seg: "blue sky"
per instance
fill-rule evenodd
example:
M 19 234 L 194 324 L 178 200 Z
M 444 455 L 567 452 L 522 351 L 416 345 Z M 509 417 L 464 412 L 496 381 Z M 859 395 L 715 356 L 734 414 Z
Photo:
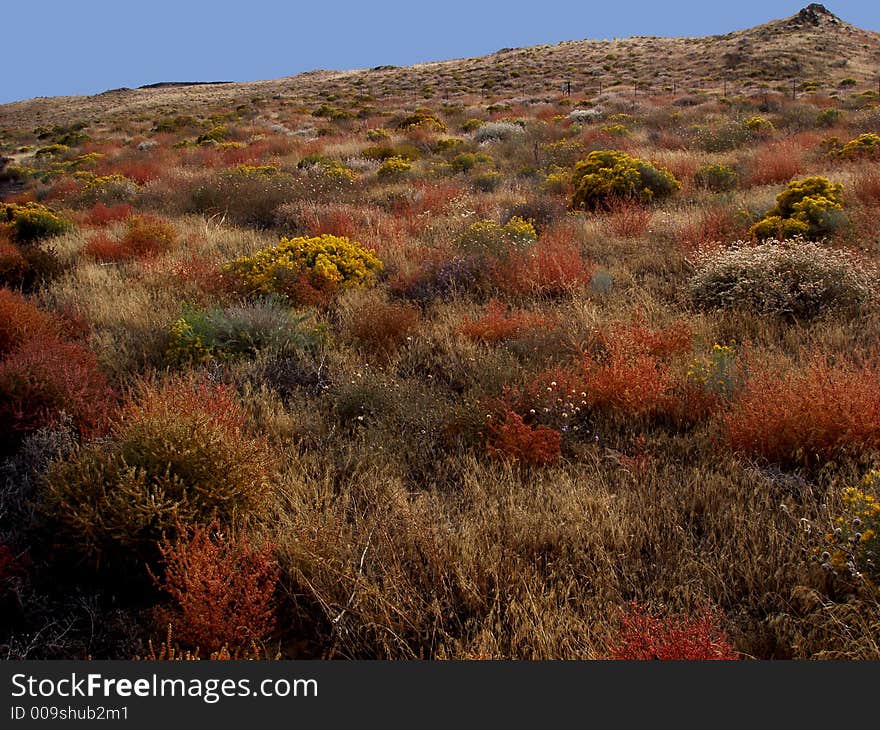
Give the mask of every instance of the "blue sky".
M 653 1 L 604 0 L 600 2 L 541 0 L 526 3 L 492 0 L 445 0 L 439 3 L 422 3 L 417 0 L 327 0 L 289 1 L 251 0 L 228 5 L 220 0 L 153 0 L 136 4 L 128 0 L 6 0 L 0 9 L 3 26 L 3 71 L 0 75 L 0 103 L 39 96 L 97 93 L 108 89 L 164 81 L 251 80 L 275 78 L 318 68 L 360 68 L 386 64 L 405 65 L 425 61 L 482 55 L 499 49 L 586 38 L 610 38 L 634 35 L 710 35 L 748 27 L 797 12 L 809 0 Z M 828 0 L 827 7 L 847 21 L 880 32 L 880 2 L 876 0 Z

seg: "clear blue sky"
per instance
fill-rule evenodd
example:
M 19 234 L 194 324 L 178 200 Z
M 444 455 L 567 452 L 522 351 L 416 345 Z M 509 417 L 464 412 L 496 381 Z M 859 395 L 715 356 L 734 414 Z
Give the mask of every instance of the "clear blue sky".
M 446 0 L 422 3 L 417 0 L 287 0 L 250 0 L 234 3 L 212 0 L 7 0 L 0 4 L 3 70 L 0 74 L 0 103 L 39 96 L 93 93 L 161 81 L 254 80 L 275 78 L 318 68 L 348 69 L 483 55 L 505 47 L 516 47 L 576 39 L 624 37 L 634 35 L 710 35 L 748 27 L 796 13 L 809 0 L 646 0 L 557 1 Z M 880 32 L 880 0 L 829 0 L 825 6 L 848 22 Z

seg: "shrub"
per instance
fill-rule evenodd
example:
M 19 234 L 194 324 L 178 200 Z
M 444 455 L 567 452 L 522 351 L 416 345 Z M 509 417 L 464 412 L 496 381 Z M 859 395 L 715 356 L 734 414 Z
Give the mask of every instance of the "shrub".
M 734 450 L 782 463 L 811 462 L 831 458 L 843 452 L 862 452 L 880 448 L 880 367 L 877 363 L 861 364 L 848 359 L 833 363 L 823 354 L 813 352 L 802 365 L 791 363 L 762 364 L 751 362 L 743 389 L 722 418 L 727 439 Z
M 290 346 L 303 349 L 316 347 L 321 339 L 321 331 L 307 325 L 310 314 L 294 315 L 286 308 L 268 301 L 258 302 L 203 311 L 188 309 L 175 321 L 170 329 L 166 355 L 168 362 L 176 365 L 206 362 L 211 359 L 223 359 L 241 355 L 250 355 L 269 347 L 280 349 Z
M 465 257 L 457 256 L 449 260 L 429 260 L 422 262 L 413 272 L 401 273 L 390 280 L 390 289 L 393 294 L 419 303 L 426 304 L 438 299 L 445 300 L 455 295 L 470 292 L 488 285 L 490 272 L 485 260 L 475 257 Z
M 382 179 L 398 179 L 404 177 L 411 169 L 411 163 L 402 157 L 392 156 L 384 160 L 377 171 L 378 177 Z
M 358 346 L 367 352 L 377 356 L 388 357 L 406 341 L 407 337 L 415 330 L 419 322 L 419 312 L 411 306 L 380 301 L 370 303 L 355 313 L 348 326 L 349 335 Z
M 608 227 L 614 235 L 624 238 L 637 238 L 645 234 L 650 223 L 652 213 L 648 207 L 636 201 L 624 199 L 608 203 L 608 215 L 606 221 Z
M 57 423 L 65 413 L 72 417 L 76 425 L 85 433 L 95 433 L 103 428 L 112 398 L 112 394 L 93 354 L 79 345 L 59 341 L 50 336 L 29 336 L 0 359 L 0 428 L 7 446 L 14 446 L 26 435 L 44 427 Z
M 458 247 L 465 255 L 505 257 L 517 250 L 522 250 L 534 244 L 537 239 L 537 234 L 532 224 L 520 218 L 512 217 L 503 225 L 491 219 L 480 220 L 472 224 L 459 240 Z
M 177 235 L 175 229 L 169 222 L 153 216 L 139 215 L 128 219 L 126 230 L 121 242 L 122 246 L 135 257 L 144 257 L 162 253 L 170 249 L 177 242 Z
M 34 203 L 22 204 L 0 204 L 0 225 L 5 221 L 10 227 L 14 240 L 21 243 L 29 243 L 68 232 L 72 227 L 71 223 L 45 206 Z
M 775 132 L 775 126 L 768 120 L 759 116 L 753 116 L 748 118 L 743 122 L 743 126 L 752 133 L 758 136 L 765 136 Z
M 258 549 L 251 547 L 246 537 L 235 539 L 222 531 L 220 523 L 214 522 L 208 526 L 195 526 L 189 534 L 174 541 L 164 538 L 159 548 L 165 565 L 163 578 L 157 581 L 159 588 L 171 598 L 173 606 L 158 611 L 160 622 L 173 625 L 177 638 L 188 646 L 208 651 L 217 651 L 225 647 L 238 649 L 252 642 L 265 640 L 276 628 L 275 589 L 279 571 L 274 555 L 274 546 L 268 542 Z
M 502 122 L 490 122 L 480 125 L 473 133 L 473 139 L 478 143 L 503 142 L 524 135 L 525 131 L 523 127 L 517 124 L 510 122 L 500 121 Z
M 716 192 L 726 192 L 734 189 L 738 186 L 739 177 L 736 171 L 732 168 L 724 164 L 717 163 L 701 166 L 694 174 L 694 183 L 698 186 Z
M 567 296 L 579 287 L 590 283 L 595 267 L 584 255 L 578 246 L 570 242 L 556 241 L 548 241 L 517 252 L 506 261 L 495 264 L 491 276 L 492 282 L 497 289 L 512 295 L 534 294 L 552 297 Z
M 715 343 L 709 357 L 695 358 L 687 372 L 687 378 L 688 382 L 698 387 L 711 397 L 717 399 L 729 399 L 739 387 L 739 377 L 736 365 L 736 354 L 733 346 L 725 346 Z
M 740 308 L 760 313 L 799 318 L 812 318 L 828 313 L 843 314 L 864 311 L 873 305 L 876 299 L 877 276 L 874 270 L 861 263 L 847 252 L 829 249 L 818 244 L 799 240 L 749 245 L 741 242 L 726 250 L 699 254 L 695 261 L 696 272 L 689 282 L 690 298 L 703 309 L 721 309 Z
M 121 242 L 110 237 L 105 234 L 98 234 L 90 238 L 83 249 L 83 255 L 96 261 L 107 263 L 124 261 L 132 257 L 131 251 Z
M 832 183 L 825 177 L 811 177 L 789 183 L 786 189 L 777 196 L 775 207 L 767 212 L 764 219 L 755 224 L 750 230 L 751 235 L 760 240 L 776 230 L 782 238 L 802 234 L 820 236 L 832 233 L 839 227 L 842 221 L 843 206 L 842 185 L 838 183 Z
M 0 288 L 0 358 L 21 345 L 29 339 L 40 338 L 44 339 L 60 337 L 61 332 L 61 324 L 53 315 L 40 309 L 29 302 L 20 295 L 4 288 Z
M 507 308 L 503 303 L 496 299 L 492 299 L 485 307 L 483 314 L 479 319 L 474 320 L 466 316 L 459 330 L 462 334 L 471 339 L 490 343 L 494 343 L 517 338 L 531 330 L 539 329 L 547 325 L 547 319 L 543 315 L 522 311 L 508 313 Z
M 488 454 L 493 458 L 529 466 L 546 466 L 559 460 L 561 446 L 561 433 L 542 425 L 533 427 L 525 423 L 522 417 L 510 410 L 506 410 L 498 419 L 490 420 L 486 445 Z
M 223 271 L 232 278 L 235 285 L 249 294 L 280 295 L 296 300 L 302 297 L 302 285 L 306 284 L 318 292 L 331 293 L 337 289 L 370 285 L 383 268 L 382 262 L 375 256 L 373 251 L 345 237 L 324 234 L 316 237 L 281 238 L 279 245 L 262 249 L 251 256 L 242 257 L 225 265 Z
M 634 158 L 621 151 L 606 150 L 591 152 L 586 159 L 575 164 L 572 180 L 575 190 L 572 200 L 572 207 L 578 209 L 584 208 L 592 210 L 605 205 L 616 199 L 636 198 L 646 203 L 661 199 L 679 189 L 680 183 L 666 169 L 658 169 L 646 161 Z
M 876 156 L 880 153 L 880 136 L 873 133 L 864 133 L 845 144 L 838 154 L 845 158 L 854 158 Z
M 152 559 L 157 541 L 164 535 L 174 540 L 180 529 L 218 519 L 222 525 L 261 512 L 267 504 L 274 462 L 264 442 L 249 435 L 241 406 L 228 388 L 187 381 L 143 384 L 113 425 L 110 440 L 81 447 L 73 456 L 54 462 L 47 474 L 41 510 L 68 546 L 97 563 L 129 564 L 130 559 Z
M 30 269 L 27 261 L 21 250 L 0 232 L 0 285 L 19 286 L 23 283 Z
M 421 127 L 430 128 L 440 132 L 445 132 L 447 127 L 443 123 L 430 108 L 422 107 L 405 116 L 397 122 L 396 127 L 402 130 L 408 130 L 417 127 Z
M 721 616 L 707 608 L 692 616 L 683 615 L 667 616 L 649 611 L 647 607 L 633 603 L 623 613 L 619 632 L 608 649 L 608 658 L 616 660 L 735 660 L 739 658 L 734 648 L 720 626 Z
M 875 585 L 880 584 L 880 498 L 880 471 L 874 469 L 865 476 L 860 487 L 847 487 L 842 494 L 843 510 L 834 520 L 834 528 L 824 535 L 824 545 L 816 550 L 824 567 L 856 577 L 865 577 Z
M 95 204 L 86 216 L 86 221 L 92 225 L 103 226 L 113 222 L 117 222 L 126 220 L 132 215 L 133 209 L 131 205 L 126 203 L 120 203 L 115 205 L 109 206 L 99 202 Z

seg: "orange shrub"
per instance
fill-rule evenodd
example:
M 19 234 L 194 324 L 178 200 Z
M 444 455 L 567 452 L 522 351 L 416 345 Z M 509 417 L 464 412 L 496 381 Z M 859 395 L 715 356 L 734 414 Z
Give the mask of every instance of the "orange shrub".
M 744 389 L 722 418 L 727 440 L 736 451 L 763 457 L 776 462 L 811 462 L 831 458 L 840 451 L 856 452 L 880 449 L 880 364 L 875 361 L 864 363 L 846 360 L 833 363 L 822 353 L 812 352 L 803 364 L 769 364 L 755 362 L 753 357 Z
M 404 343 L 407 337 L 417 327 L 419 320 L 418 310 L 410 305 L 381 302 L 372 302 L 355 313 L 348 327 L 350 336 L 359 347 L 372 354 L 383 356 L 388 356 Z
M 656 358 L 666 360 L 676 355 L 690 352 L 692 348 L 693 332 L 689 323 L 685 320 L 676 320 L 667 326 L 655 329 L 647 325 L 641 314 L 637 313 L 631 322 L 613 324 L 607 332 L 599 332 L 598 337 L 599 342 L 611 347 L 634 354 L 646 354 Z
M 83 250 L 84 255 L 96 261 L 103 262 L 118 262 L 131 258 L 131 251 L 122 243 L 105 234 L 99 234 L 90 238 Z
M 187 540 L 179 538 L 173 543 L 166 538 L 159 546 L 165 566 L 163 579 L 156 583 L 173 600 L 173 607 L 158 610 L 161 623 L 173 625 L 177 638 L 191 647 L 211 652 L 227 647 L 240 648 L 251 642 L 265 640 L 276 628 L 276 607 L 275 590 L 279 572 L 274 556 L 274 546 L 268 543 L 258 549 L 252 548 L 246 538 L 235 539 L 221 532 L 219 523 L 215 522 L 208 527 L 196 526 Z
M 11 242 L 7 233 L 4 229 L 0 229 L 0 284 L 7 284 L 15 286 L 21 283 L 28 274 L 30 267 L 22 252 L 17 245 Z
M 146 215 L 140 215 L 129 218 L 126 231 L 121 242 L 124 247 L 135 257 L 147 257 L 167 251 L 173 246 L 177 239 L 176 231 L 170 223 L 158 217 Z
M 586 285 L 591 280 L 594 267 L 584 256 L 577 245 L 573 243 L 543 241 L 513 255 L 507 260 L 497 262 L 493 268 L 492 279 L 496 287 L 507 294 L 515 295 L 536 294 L 550 296 L 563 296 L 580 286 Z
M 94 207 L 85 214 L 85 221 L 90 224 L 97 226 L 103 226 L 113 222 L 123 221 L 129 218 L 132 214 L 133 209 L 130 204 L 121 203 L 112 206 L 108 206 L 102 203 L 97 203 Z
M 500 418 L 490 423 L 487 438 L 487 451 L 491 457 L 531 466 L 543 466 L 551 464 L 559 458 L 561 447 L 561 434 L 557 431 L 545 426 L 532 427 L 525 423 L 522 417 L 506 408 Z
M 870 207 L 875 207 L 880 206 L 880 170 L 876 169 L 876 164 L 873 164 L 862 172 L 855 178 L 851 187 L 859 201 L 864 205 Z
M 517 338 L 526 332 L 544 327 L 547 323 L 547 318 L 540 314 L 522 311 L 508 313 L 507 307 L 497 299 L 493 299 L 486 305 L 483 316 L 476 320 L 466 317 L 458 330 L 467 337 L 489 343 L 493 343 Z
M 675 405 L 674 392 L 675 383 L 667 366 L 655 356 L 644 352 L 632 352 L 620 343 L 612 343 L 604 357 L 586 357 L 583 364 L 586 399 L 590 408 L 607 414 L 625 418 L 653 417 L 669 411 Z
M 748 184 L 752 186 L 786 183 L 802 173 L 804 169 L 804 160 L 803 149 L 792 140 L 783 140 L 769 145 L 759 150 L 751 162 L 748 177 Z
M 38 429 L 56 423 L 63 413 L 67 413 L 84 432 L 93 433 L 102 430 L 105 425 L 112 394 L 93 354 L 77 344 L 61 342 L 51 337 L 36 337 L 26 340 L 0 360 L 0 431 L 14 443 L 21 437 Z
M 57 318 L 30 303 L 20 295 L 5 288 L 0 288 L 0 358 L 29 339 L 36 338 L 46 339 L 60 336 L 61 326 Z
M 639 238 L 645 234 L 651 219 L 651 212 L 649 207 L 633 200 L 618 200 L 609 204 L 605 222 L 608 228 L 614 235 L 625 238 Z

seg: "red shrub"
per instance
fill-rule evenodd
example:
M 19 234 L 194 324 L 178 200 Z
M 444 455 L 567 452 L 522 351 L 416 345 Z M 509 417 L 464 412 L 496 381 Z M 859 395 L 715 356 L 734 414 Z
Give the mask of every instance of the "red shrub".
M 408 335 L 415 330 L 419 321 L 419 311 L 410 305 L 381 302 L 373 302 L 355 313 L 349 325 L 350 336 L 359 346 L 368 352 L 380 356 L 388 356 L 404 343 Z
M 30 267 L 27 261 L 18 247 L 13 243 L 9 239 L 6 231 L 0 228 L 0 284 L 18 285 L 28 273 Z
M 235 539 L 221 532 L 217 522 L 207 527 L 196 526 L 188 540 L 179 539 L 173 543 L 166 539 L 159 546 L 165 565 L 164 577 L 159 583 L 160 587 L 173 601 L 173 607 L 158 611 L 163 623 L 172 624 L 177 638 L 189 646 L 208 652 L 218 651 L 224 647 L 239 648 L 251 642 L 264 640 L 276 629 L 275 589 L 279 571 L 274 555 L 274 546 L 268 543 L 257 549 L 251 547 L 245 537 Z
M 96 261 L 103 262 L 118 262 L 131 258 L 131 252 L 123 243 L 110 237 L 105 234 L 99 234 L 90 238 L 83 250 L 84 255 Z
M 633 603 L 623 612 L 620 631 L 608 652 L 608 658 L 618 660 L 734 660 L 740 658 L 720 626 L 721 616 L 707 608 L 692 616 L 683 615 L 667 616 L 650 612 L 646 607 Z
M 639 238 L 645 234 L 651 219 L 651 210 L 646 206 L 631 200 L 618 200 L 609 205 L 605 221 L 608 228 L 614 235 L 625 238 Z
M 61 325 L 53 315 L 40 309 L 27 301 L 20 295 L 5 288 L 0 288 L 0 357 L 32 338 L 52 338 L 60 335 Z
M 173 246 L 177 239 L 176 231 L 170 223 L 160 218 L 147 215 L 140 215 L 129 218 L 126 232 L 121 243 L 134 257 L 147 257 L 167 251 Z
M 648 326 L 641 314 L 637 312 L 631 323 L 620 323 L 612 325 L 607 333 L 599 333 L 598 337 L 599 341 L 610 347 L 616 347 L 618 351 L 633 354 L 645 354 L 664 360 L 679 354 L 689 353 L 692 349 L 693 331 L 687 320 L 675 320 L 668 326 L 655 329 Z
M 129 159 L 114 160 L 111 164 L 101 167 L 101 174 L 106 175 L 116 174 L 121 175 L 141 185 L 145 184 L 156 179 L 160 176 L 162 168 L 158 160 L 148 159 L 129 158 Z
M 501 302 L 493 298 L 486 306 L 484 313 L 479 319 L 473 320 L 466 316 L 458 331 L 472 339 L 492 343 L 517 338 L 528 331 L 541 328 L 547 326 L 547 318 L 540 314 L 521 311 L 507 313 L 507 307 Z
M 702 210 L 697 221 L 683 225 L 680 232 L 681 243 L 686 250 L 704 248 L 709 245 L 721 243 L 744 237 L 746 233 L 745 227 L 735 219 L 733 211 L 729 208 L 717 206 L 712 206 Z
M 47 337 L 37 337 L 26 340 L 0 361 L 0 432 L 16 437 L 57 422 L 62 412 L 68 413 L 85 433 L 99 432 L 105 425 L 112 394 L 93 354 L 79 345 L 72 343 L 66 343 Z
M 536 294 L 551 296 L 559 296 L 567 294 L 577 287 L 587 284 L 592 278 L 593 266 L 583 255 L 578 246 L 572 243 L 542 241 L 525 251 L 512 255 L 509 260 L 497 263 L 493 272 L 493 282 L 500 290 L 513 295 Z
M 129 218 L 132 214 L 133 209 L 130 204 L 121 203 L 109 207 L 102 203 L 97 203 L 91 210 L 87 212 L 85 220 L 89 224 L 97 226 L 103 226 L 113 222 L 123 221 Z
M 167 273 L 183 285 L 195 288 L 198 292 L 211 296 L 220 296 L 229 290 L 228 284 L 220 269 L 219 262 L 214 258 L 202 255 L 192 254 L 186 258 L 176 261 L 168 268 Z
M 769 145 L 759 150 L 751 162 L 748 180 L 750 186 L 780 183 L 786 183 L 802 173 L 804 169 L 804 160 L 803 149 L 795 142 L 791 140 L 783 140 Z
M 792 363 L 771 365 L 752 362 L 744 389 L 723 418 L 727 439 L 735 450 L 760 456 L 779 462 L 808 462 L 832 457 L 839 451 L 880 450 L 880 363 L 874 361 L 864 364 L 845 360 L 832 364 L 823 353 L 813 352 L 801 366 Z
M 501 417 L 490 425 L 487 438 L 487 452 L 494 458 L 534 466 L 543 466 L 553 463 L 559 458 L 561 446 L 561 436 L 559 432 L 545 426 L 532 427 L 524 423 L 523 418 L 513 411 L 505 409 Z
M 880 170 L 877 169 L 876 164 L 873 164 L 858 175 L 852 185 L 852 189 L 860 202 L 864 205 L 870 207 L 875 207 L 880 206 Z
M 596 410 L 624 418 L 634 418 L 655 416 L 669 411 L 675 404 L 673 379 L 667 366 L 655 356 L 647 353 L 632 353 L 619 343 L 613 343 L 604 357 L 587 356 L 584 360 L 584 386 L 589 406 Z

